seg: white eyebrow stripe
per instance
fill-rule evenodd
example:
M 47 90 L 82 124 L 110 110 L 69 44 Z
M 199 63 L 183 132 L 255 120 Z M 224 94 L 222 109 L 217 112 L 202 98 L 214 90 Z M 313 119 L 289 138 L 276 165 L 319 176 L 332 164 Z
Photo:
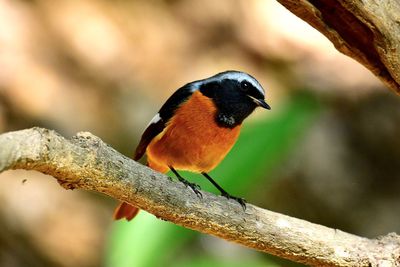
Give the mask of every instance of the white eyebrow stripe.
M 212 82 L 216 81 L 219 82 L 226 79 L 235 80 L 241 82 L 245 80 L 252 84 L 263 96 L 265 96 L 265 92 L 263 88 L 259 82 L 254 78 L 248 74 L 243 72 L 235 71 L 230 71 L 226 72 L 220 73 L 209 78 L 208 78 L 194 82 L 190 85 L 190 89 L 192 93 L 193 92 L 199 89 L 200 85 L 204 83 L 205 82 Z
M 152 124 L 156 124 L 157 122 L 161 120 L 161 117 L 159 113 L 157 113 L 148 124 L 146 127 L 146 128 Z
M 262 87 L 256 79 L 246 73 L 240 72 L 227 72 L 218 77 L 219 76 L 215 77 L 215 79 L 220 81 L 224 79 L 229 79 L 236 80 L 240 82 L 241 82 L 244 80 L 248 81 L 250 83 L 263 95 L 265 95 L 264 89 Z

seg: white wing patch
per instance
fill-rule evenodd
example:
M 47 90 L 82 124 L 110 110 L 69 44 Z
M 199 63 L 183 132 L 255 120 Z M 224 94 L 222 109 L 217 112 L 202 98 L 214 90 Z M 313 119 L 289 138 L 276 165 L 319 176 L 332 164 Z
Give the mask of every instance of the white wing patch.
M 161 117 L 159 113 L 157 113 L 148 124 L 146 128 L 150 125 L 153 124 L 154 124 L 161 120 Z

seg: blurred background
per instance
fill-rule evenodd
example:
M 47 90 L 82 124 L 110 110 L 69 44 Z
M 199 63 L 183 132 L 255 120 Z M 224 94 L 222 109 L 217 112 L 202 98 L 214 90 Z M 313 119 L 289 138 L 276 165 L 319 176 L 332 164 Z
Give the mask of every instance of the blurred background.
M 374 237 L 395 231 L 400 232 L 400 110 L 399 99 L 361 65 L 336 51 L 331 43 L 318 32 L 271 0 L 225 0 L 215 1 L 163 0 L 143 1 L 0 0 L 0 133 L 37 126 L 53 129 L 68 137 L 79 131 L 90 131 L 127 156 L 131 156 L 146 125 L 169 95 L 185 83 L 231 69 L 247 71 L 256 77 L 266 89 L 267 99 L 272 111 L 259 111 L 246 121 L 239 141 L 226 159 L 212 174 L 230 193 L 246 198 L 249 202 L 265 208 L 367 237 Z M 170 224 L 142 211 L 132 223 L 112 222 L 112 214 L 117 201 L 96 193 L 63 190 L 53 178 L 35 172 L 11 171 L 0 174 L 0 267 L 57 267 L 228 266 L 302 266 Z M 185 174 L 208 191 L 218 193 L 198 175 Z

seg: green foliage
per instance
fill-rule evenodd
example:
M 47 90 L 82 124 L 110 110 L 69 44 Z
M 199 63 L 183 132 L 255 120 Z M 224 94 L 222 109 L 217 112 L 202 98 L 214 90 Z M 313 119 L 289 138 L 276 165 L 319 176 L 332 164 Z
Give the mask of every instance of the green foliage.
M 169 254 L 180 248 L 189 237 L 193 236 L 194 232 L 191 230 L 177 226 L 171 223 L 160 221 L 153 216 L 142 211 L 132 222 L 121 221 L 115 222 L 110 240 L 108 252 L 106 260 L 106 266 L 112 267 L 116 266 L 121 267 L 162 266 L 161 263 L 168 259 Z
M 291 149 L 295 147 L 320 109 L 312 97 L 306 94 L 301 94 L 294 97 L 279 111 L 267 114 L 265 120 L 250 122 L 245 124 L 238 142 L 223 162 L 211 174 L 227 191 L 234 195 L 245 197 L 252 187 L 261 184 L 266 187 L 273 177 L 270 174 L 279 164 Z M 137 218 L 131 222 L 116 222 L 111 233 L 106 262 L 107 267 L 116 267 L 179 266 L 188 266 L 187 260 L 190 260 L 190 266 L 276 266 L 265 261 L 261 261 L 232 263 L 219 260 L 206 255 L 198 255 L 197 251 L 193 252 L 186 245 L 198 235 L 198 233 L 175 225 L 170 223 L 158 220 L 153 216 L 142 211 Z M 184 177 L 201 185 L 203 189 L 216 192 L 201 175 L 183 173 Z M 177 260 L 177 256 L 182 254 L 194 256 Z

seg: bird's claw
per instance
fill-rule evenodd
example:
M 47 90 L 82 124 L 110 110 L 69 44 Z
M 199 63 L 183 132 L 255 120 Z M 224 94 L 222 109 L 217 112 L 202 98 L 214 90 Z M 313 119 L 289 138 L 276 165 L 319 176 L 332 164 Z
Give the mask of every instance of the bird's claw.
M 220 194 L 222 195 L 222 196 L 227 198 L 228 199 L 232 199 L 236 201 L 240 204 L 244 211 L 246 210 L 246 200 L 243 198 L 233 196 L 225 192 L 225 193 Z
M 180 179 L 180 180 L 186 187 L 190 187 L 197 196 L 202 199 L 203 197 L 201 191 L 200 193 L 201 188 L 200 186 L 194 183 L 188 182 L 188 181 L 184 179 Z

